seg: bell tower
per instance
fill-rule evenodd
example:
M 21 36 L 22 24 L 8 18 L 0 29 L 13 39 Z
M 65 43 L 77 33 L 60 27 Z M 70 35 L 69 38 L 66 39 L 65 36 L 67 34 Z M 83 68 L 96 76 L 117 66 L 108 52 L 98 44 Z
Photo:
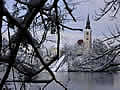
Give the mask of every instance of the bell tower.
M 88 50 L 91 48 L 92 38 L 92 33 L 90 23 L 89 15 L 88 15 L 85 29 L 84 34 L 84 48 Z

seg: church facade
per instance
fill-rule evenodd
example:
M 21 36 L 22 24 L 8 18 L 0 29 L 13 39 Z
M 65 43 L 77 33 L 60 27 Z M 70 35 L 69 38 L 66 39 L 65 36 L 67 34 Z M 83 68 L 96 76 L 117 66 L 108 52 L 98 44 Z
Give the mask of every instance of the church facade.
M 92 46 L 92 32 L 90 24 L 89 14 L 88 16 L 85 29 L 84 34 L 84 48 L 86 49 L 90 49 Z
M 92 47 L 92 32 L 91 28 L 90 23 L 89 15 L 88 15 L 85 28 L 84 31 L 84 38 L 80 40 L 77 41 L 78 45 L 82 46 L 80 47 L 83 48 L 86 50 L 90 50 Z

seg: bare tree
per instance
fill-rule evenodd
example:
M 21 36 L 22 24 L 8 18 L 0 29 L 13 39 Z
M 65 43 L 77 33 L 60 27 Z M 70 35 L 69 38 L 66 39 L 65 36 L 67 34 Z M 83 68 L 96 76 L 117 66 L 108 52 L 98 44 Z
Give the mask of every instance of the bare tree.
M 82 29 L 76 29 L 63 25 L 64 16 L 65 15 L 61 13 L 61 6 L 60 8 L 58 3 L 62 1 L 62 5 L 63 3 L 65 9 L 70 15 L 74 21 L 76 21 L 75 17 L 72 15 L 72 11 L 65 0 L 50 0 L 52 1 L 46 0 L 11 0 L 12 5 L 12 12 L 10 12 L 11 9 L 8 8 L 8 1 L 6 0 L 0 0 L 0 63 L 4 64 L 5 63 L 7 64 L 6 67 L 7 68 L 2 78 L 1 77 L 0 90 L 1 90 L 7 81 L 8 82 L 14 82 L 15 88 L 16 90 L 16 82 L 20 82 L 22 83 L 21 88 L 26 84 L 24 83 L 46 83 L 46 85 L 42 88 L 45 88 L 50 82 L 54 81 L 60 85 L 66 90 L 67 88 L 57 80 L 54 74 L 49 67 L 49 65 L 50 65 L 59 58 L 59 52 L 60 36 L 60 32 L 61 28 L 67 28 L 71 30 L 77 30 L 82 31 Z M 47 63 L 44 60 L 40 51 L 42 44 L 45 42 L 48 31 L 55 32 L 57 33 L 57 55 L 53 57 L 51 61 Z M 37 75 L 44 70 L 48 70 L 47 71 L 50 75 L 52 78 L 51 80 L 35 81 L 34 81 L 33 77 Z M 27 76 L 28 79 L 16 80 L 14 74 L 15 69 L 16 70 L 24 76 Z M 2 43 L 4 35 L 5 36 L 6 36 L 8 41 L 8 44 L 5 50 L 3 47 L 5 46 Z M 33 63 L 33 59 L 37 61 L 41 65 L 38 70 L 35 69 Z M 8 78 L 11 71 L 12 69 L 13 75 L 13 80 L 11 81 Z M 42 37 L 40 38 L 36 36 L 39 36 L 39 31 L 43 31 L 43 35 L 39 37 Z M 27 59 L 25 58 L 30 57 Z M 24 59 L 21 58 L 24 57 Z
M 100 12 L 95 14 L 98 14 L 96 16 L 96 20 L 98 20 L 102 18 L 102 17 L 110 12 L 111 16 L 114 17 L 116 16 L 119 11 L 120 7 L 120 1 L 118 0 L 104 0 L 105 6 L 104 8 L 100 8 Z
M 93 72 L 98 71 L 106 71 L 110 70 L 108 71 L 114 70 L 115 66 L 119 65 L 119 63 L 116 63 L 116 58 L 115 60 L 116 56 L 117 58 L 118 52 L 115 51 L 120 48 L 118 47 L 111 47 L 107 48 L 109 47 L 105 44 L 104 43 L 104 42 L 98 39 L 97 39 L 93 41 L 93 45 L 91 46 L 93 46 L 89 51 L 82 47 L 82 49 L 80 46 L 74 47 L 76 46 L 71 46 L 65 45 L 64 50 L 65 50 L 66 58 L 64 58 L 70 61 L 68 61 L 69 65 L 69 71 L 91 71 L 89 72 L 93 71 L 91 72 L 95 71 Z M 118 70 L 117 67 L 116 68 Z
M 111 64 L 116 60 L 114 59 L 119 58 L 119 56 L 120 50 L 119 52 L 120 48 L 120 43 L 119 45 L 120 39 L 120 32 L 118 24 L 120 23 L 117 23 L 115 24 L 116 30 L 112 30 L 110 33 L 112 34 L 108 36 L 106 35 L 105 34 L 105 39 L 102 41 L 105 42 L 108 44 L 109 49 L 102 54 L 104 55 L 101 56 L 96 58 L 97 59 L 102 58 L 102 56 L 108 55 L 111 53 L 113 55 L 111 61 L 107 64 L 104 65 L 106 66 L 102 69 L 97 71 L 102 71 L 106 69 L 107 69 L 112 66 L 116 66 L 120 64 L 119 63 L 117 64 L 113 64 L 115 65 Z M 120 5 L 120 0 L 104 0 L 105 5 L 104 8 L 100 8 L 100 12 L 98 13 L 96 13 L 96 19 L 94 20 L 99 20 L 107 14 L 111 15 L 109 16 L 115 19 L 120 16 L 117 14 L 119 13 Z

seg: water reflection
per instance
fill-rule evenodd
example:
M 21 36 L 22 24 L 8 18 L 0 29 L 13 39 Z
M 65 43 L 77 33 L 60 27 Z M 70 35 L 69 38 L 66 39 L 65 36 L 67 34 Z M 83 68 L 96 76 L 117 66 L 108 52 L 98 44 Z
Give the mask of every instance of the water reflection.
M 61 81 L 67 86 L 69 90 L 120 90 L 120 73 L 113 73 L 103 72 L 99 73 L 99 72 L 94 73 L 86 72 L 63 72 L 65 73 L 58 72 L 57 74 L 56 72 L 56 77 Z M 54 90 L 58 90 L 57 88 Z M 51 90 L 53 89 L 48 89 Z M 63 90 L 62 88 L 61 90 Z
M 57 79 L 63 83 L 64 83 L 65 86 L 68 87 L 68 90 L 120 90 L 120 74 L 119 72 L 117 73 L 99 72 L 101 73 L 97 72 L 95 73 L 85 72 L 59 72 L 55 73 L 55 74 L 57 78 Z M 59 86 L 59 85 L 54 82 L 49 85 L 48 86 L 45 90 L 65 90 Z

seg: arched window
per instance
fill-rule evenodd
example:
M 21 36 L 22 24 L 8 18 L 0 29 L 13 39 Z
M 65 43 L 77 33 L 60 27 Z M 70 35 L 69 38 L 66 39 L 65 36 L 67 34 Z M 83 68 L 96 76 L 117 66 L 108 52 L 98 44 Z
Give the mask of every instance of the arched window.
M 89 32 L 86 32 L 86 35 L 89 35 Z

